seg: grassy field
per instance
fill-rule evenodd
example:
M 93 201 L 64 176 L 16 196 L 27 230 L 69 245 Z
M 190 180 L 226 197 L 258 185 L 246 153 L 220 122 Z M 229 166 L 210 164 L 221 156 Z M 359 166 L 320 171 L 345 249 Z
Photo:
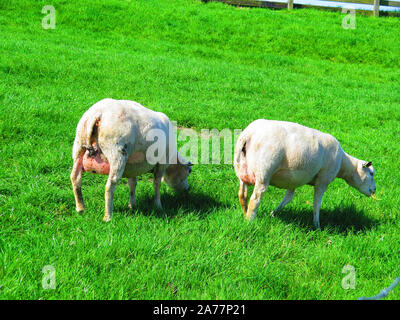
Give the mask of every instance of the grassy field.
M 311 10 L 281 11 L 237 8 L 218 3 L 203 4 L 194 0 L 140 0 L 31 1 L 1 0 L 0 8 L 0 299 L 353 299 L 376 294 L 400 275 L 400 139 L 400 21 L 398 17 L 375 18 L 357 15 L 355 31 L 342 29 L 342 13 Z M 238 183 L 232 165 L 195 165 L 189 180 L 192 190 L 187 194 L 177 194 L 163 184 L 162 191 L 163 212 L 154 212 L 151 176 L 142 176 L 137 189 L 137 209 L 132 215 L 128 208 L 128 187 L 126 178 L 117 186 L 113 220 L 103 224 L 105 177 L 86 174 L 83 179 L 83 194 L 88 210 L 82 214 L 76 213 L 69 176 L 72 166 L 72 145 L 77 123 L 86 109 L 104 97 L 135 100 L 152 109 L 165 113 L 180 126 L 196 129 L 244 129 L 253 119 L 262 118 L 293 121 L 333 134 L 349 154 L 375 163 L 378 202 L 363 196 L 340 180 L 335 181 L 324 196 L 321 213 L 322 231 L 314 231 L 312 220 L 312 187 L 299 188 L 294 199 L 275 219 L 268 214 L 282 199 L 285 191 L 271 187 L 264 196 L 257 218 L 251 223 L 244 222 L 237 196 Z M 56 7 L 56 29 L 42 29 L 42 7 L 48 3 Z M 56 272 L 56 289 L 42 289 L 42 267 L 52 265 Z M 349 264 L 355 267 L 356 288 L 342 289 L 342 267 Z M 400 299 L 400 287 L 389 295 L 389 299 Z

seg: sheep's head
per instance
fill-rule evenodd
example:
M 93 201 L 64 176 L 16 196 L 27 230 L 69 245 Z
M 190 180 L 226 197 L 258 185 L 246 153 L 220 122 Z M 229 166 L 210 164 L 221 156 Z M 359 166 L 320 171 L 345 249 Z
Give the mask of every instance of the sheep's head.
M 362 193 L 367 196 L 371 196 L 375 193 L 376 189 L 376 185 L 374 179 L 375 170 L 374 169 L 371 162 L 362 161 L 360 160 L 357 164 L 356 170 L 351 178 L 348 183 Z
M 178 155 L 178 160 L 176 164 L 170 164 L 166 170 L 163 179 L 167 185 L 171 187 L 177 191 L 187 190 L 189 187 L 187 179 L 191 172 L 192 172 L 192 168 L 191 168 L 193 164 L 187 161 Z

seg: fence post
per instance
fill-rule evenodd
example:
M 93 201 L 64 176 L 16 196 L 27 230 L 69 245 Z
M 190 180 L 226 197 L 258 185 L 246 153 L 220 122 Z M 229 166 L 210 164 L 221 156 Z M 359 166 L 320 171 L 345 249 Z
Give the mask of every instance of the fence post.
M 380 0 L 374 0 L 374 16 L 378 17 L 379 16 L 379 12 Z
M 288 10 L 289 10 L 293 9 L 293 0 L 288 0 L 288 5 L 287 6 Z

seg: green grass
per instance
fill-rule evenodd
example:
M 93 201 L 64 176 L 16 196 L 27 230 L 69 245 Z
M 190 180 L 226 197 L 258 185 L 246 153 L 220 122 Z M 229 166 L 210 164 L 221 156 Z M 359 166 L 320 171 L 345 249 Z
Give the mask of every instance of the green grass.
M 56 30 L 41 29 L 42 8 L 48 1 L 22 1 L 1 0 L 0 8 L 0 299 L 351 299 L 376 294 L 400 275 L 400 199 L 399 133 L 400 115 L 400 21 L 398 17 L 375 18 L 357 15 L 355 31 L 342 29 L 342 13 L 314 10 L 293 10 L 241 9 L 218 3 L 203 4 L 195 0 L 89 1 L 52 1 L 57 13 Z M 374 163 L 379 202 L 365 197 L 339 180 L 331 185 L 324 197 L 321 214 L 322 231 L 314 231 L 312 225 L 312 188 L 307 186 L 297 190 L 294 200 L 274 219 L 268 214 L 281 200 L 285 191 L 271 187 L 264 196 L 257 218 L 250 224 L 243 220 L 237 195 L 238 183 L 232 165 L 196 165 L 190 178 L 191 190 L 188 194 L 177 195 L 163 184 L 162 191 L 163 212 L 155 212 L 152 205 L 153 193 L 150 176 L 142 176 L 137 189 L 137 211 L 131 215 L 128 209 L 128 187 L 125 179 L 117 186 L 113 220 L 103 224 L 105 176 L 84 175 L 83 190 L 87 212 L 76 214 L 69 176 L 72 166 L 71 154 L 76 125 L 85 110 L 104 97 L 135 100 L 152 109 L 165 113 L 181 127 L 243 129 L 254 119 L 263 118 L 293 121 L 331 133 L 338 138 L 347 153 Z M 356 289 L 345 290 L 341 287 L 342 269 L 347 263 L 356 267 Z M 57 287 L 53 290 L 42 289 L 42 268 L 46 265 L 55 266 Z M 400 291 L 398 287 L 387 298 L 399 299 Z

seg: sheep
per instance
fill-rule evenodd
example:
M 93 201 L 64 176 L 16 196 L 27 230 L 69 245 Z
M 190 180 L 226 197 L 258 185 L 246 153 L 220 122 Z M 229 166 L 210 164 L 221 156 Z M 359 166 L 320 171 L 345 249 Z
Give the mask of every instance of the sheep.
M 85 209 L 81 188 L 82 171 L 108 175 L 105 191 L 105 213 L 103 221 L 107 222 L 111 220 L 113 208 L 113 198 L 116 185 L 121 177 L 127 177 L 130 190 L 129 206 L 132 210 L 135 206 L 135 191 L 137 183 L 137 177 L 148 172 L 152 172 L 154 176 L 155 205 L 158 209 L 162 209 L 160 194 L 161 181 L 165 181 L 169 186 L 176 190 L 188 190 L 187 178 L 191 172 L 191 164 L 178 153 L 172 124 L 165 114 L 148 109 L 136 102 L 125 100 L 103 99 L 92 106 L 84 113 L 77 126 L 72 155 L 73 159 L 73 168 L 70 176 L 76 203 L 76 211 L 81 212 Z M 155 148 L 157 146 L 155 140 L 161 148 Z
M 283 209 L 292 199 L 296 188 L 307 184 L 314 186 L 313 220 L 315 228 L 320 229 L 320 221 L 319 216 L 322 198 L 329 184 L 337 177 L 343 179 L 350 185 L 366 196 L 374 196 L 376 189 L 374 178 L 375 171 L 371 162 L 360 160 L 345 153 L 336 138 L 331 135 L 291 122 L 259 119 L 252 122 L 240 135 L 235 146 L 234 165 L 235 172 L 240 181 L 238 196 L 245 218 L 250 221 L 255 218 L 262 196 L 270 185 L 287 190 L 281 203 L 271 212 L 271 216 Z M 247 200 L 248 185 L 255 185 L 248 205 Z

